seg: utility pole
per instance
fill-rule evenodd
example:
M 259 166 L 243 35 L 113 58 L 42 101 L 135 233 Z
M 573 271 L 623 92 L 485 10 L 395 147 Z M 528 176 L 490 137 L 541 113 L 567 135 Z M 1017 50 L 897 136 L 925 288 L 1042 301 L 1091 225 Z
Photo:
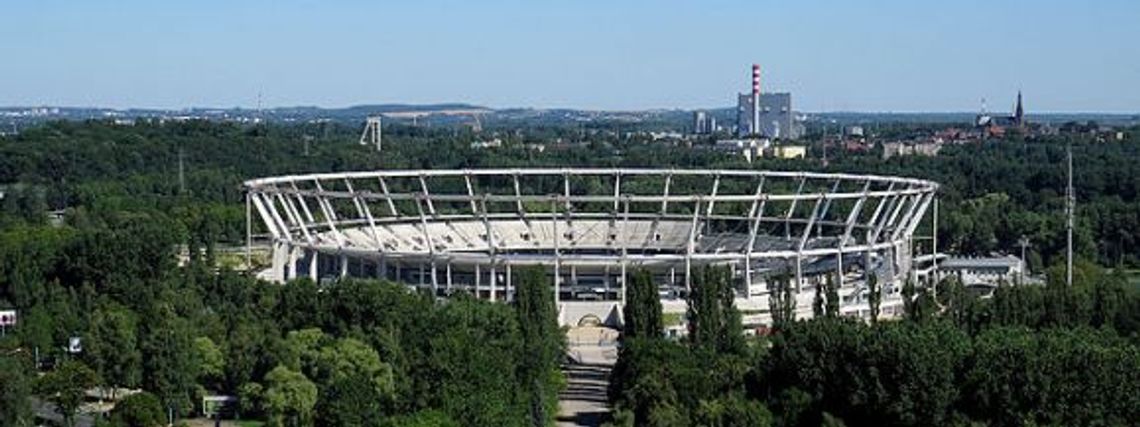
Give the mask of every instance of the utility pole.
M 1067 147 L 1067 177 L 1066 202 L 1067 261 L 1066 276 L 1066 284 L 1071 287 L 1073 279 L 1073 233 L 1075 209 L 1075 195 L 1073 187 L 1072 145 L 1070 141 Z
M 1019 275 L 1019 285 L 1025 284 L 1025 274 L 1028 267 L 1026 260 L 1026 248 L 1029 246 L 1030 240 L 1024 235 L 1020 237 L 1018 242 L 1021 248 L 1021 269 Z
M 181 195 L 185 193 L 185 185 L 184 162 L 184 154 L 183 149 L 180 145 L 178 156 L 178 168 L 179 190 L 179 194 Z

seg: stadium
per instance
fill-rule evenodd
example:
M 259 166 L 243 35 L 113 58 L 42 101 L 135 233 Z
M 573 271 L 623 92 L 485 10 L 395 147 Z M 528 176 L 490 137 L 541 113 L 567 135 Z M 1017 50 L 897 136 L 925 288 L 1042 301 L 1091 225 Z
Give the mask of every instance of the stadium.
M 272 242 L 271 267 L 260 275 L 277 283 L 307 276 L 317 282 L 344 277 L 379 278 L 401 282 L 443 298 L 460 291 L 493 300 L 512 299 L 512 269 L 539 264 L 549 271 L 561 322 L 569 326 L 590 321 L 620 325 L 626 273 L 640 268 L 650 272 L 658 285 L 666 312 L 682 312 L 695 269 L 712 264 L 731 268 L 738 303 L 748 325 L 761 326 L 768 323 L 768 287 L 776 276 L 790 279 L 796 295 L 796 317 L 810 317 L 815 286 L 830 277 L 839 283 L 842 314 L 863 317 L 867 311 L 867 281 L 872 275 L 882 287 L 882 314 L 889 317 L 899 311 L 901 283 L 914 275 L 912 251 L 915 232 L 935 198 L 938 185 L 929 181 L 888 176 L 751 170 L 617 169 L 549 169 L 394 170 L 279 176 L 246 181 L 247 219 L 259 218 Z

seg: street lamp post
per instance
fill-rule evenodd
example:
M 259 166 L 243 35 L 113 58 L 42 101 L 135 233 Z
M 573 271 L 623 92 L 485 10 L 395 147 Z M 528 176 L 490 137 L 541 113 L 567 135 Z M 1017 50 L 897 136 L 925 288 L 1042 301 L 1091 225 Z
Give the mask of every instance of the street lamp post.
M 1025 280 L 1025 273 L 1028 268 L 1028 265 L 1026 261 L 1026 249 L 1030 243 L 1029 239 L 1024 235 L 1020 237 L 1018 242 L 1021 248 L 1021 268 L 1019 274 L 1019 284 L 1024 284 Z

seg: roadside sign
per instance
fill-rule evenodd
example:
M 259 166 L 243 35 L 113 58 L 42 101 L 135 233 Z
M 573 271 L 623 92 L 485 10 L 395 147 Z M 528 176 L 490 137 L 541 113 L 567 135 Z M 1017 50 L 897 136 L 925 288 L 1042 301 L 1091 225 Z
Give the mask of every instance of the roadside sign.
M 9 326 L 14 326 L 17 322 L 17 310 L 0 310 L 0 326 L 8 327 Z
M 82 348 L 81 339 L 78 337 L 70 337 L 68 343 L 67 352 L 74 354 L 82 352 Z

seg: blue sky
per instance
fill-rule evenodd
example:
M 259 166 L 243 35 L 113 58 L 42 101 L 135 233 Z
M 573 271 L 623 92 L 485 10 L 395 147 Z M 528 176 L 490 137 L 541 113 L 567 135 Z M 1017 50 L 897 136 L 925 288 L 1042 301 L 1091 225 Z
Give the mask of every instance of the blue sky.
M 1053 1 L 773 1 L 431 0 L 403 1 L 279 0 L 275 1 L 3 0 L 0 4 L 0 105 L 52 105 L 124 107 L 255 106 L 260 92 L 265 106 L 315 105 L 333 107 L 369 103 L 469 102 L 495 107 L 566 107 L 600 109 L 696 108 L 732 105 L 735 93 L 749 88 L 749 63 L 762 63 L 764 90 L 793 91 L 797 109 L 811 111 L 976 111 L 983 96 L 992 110 L 1009 108 L 1018 89 L 1024 90 L 1029 112 L 1140 112 L 1140 0 Z

